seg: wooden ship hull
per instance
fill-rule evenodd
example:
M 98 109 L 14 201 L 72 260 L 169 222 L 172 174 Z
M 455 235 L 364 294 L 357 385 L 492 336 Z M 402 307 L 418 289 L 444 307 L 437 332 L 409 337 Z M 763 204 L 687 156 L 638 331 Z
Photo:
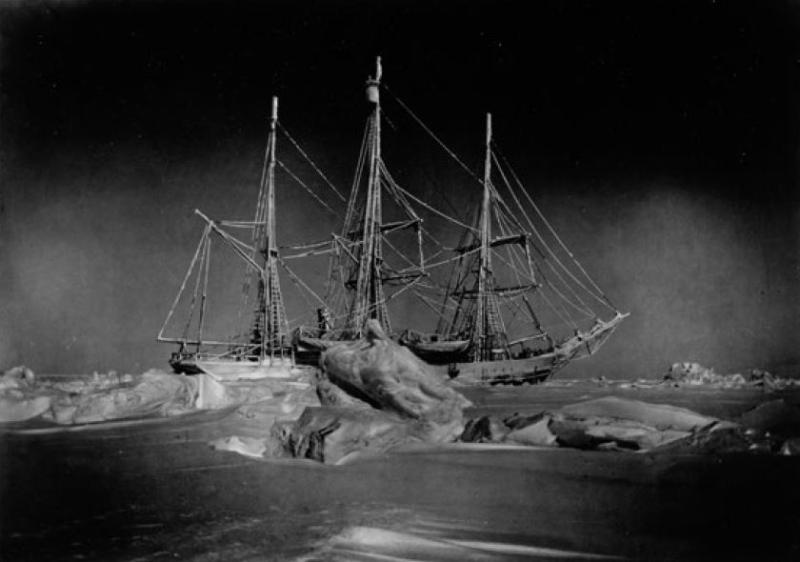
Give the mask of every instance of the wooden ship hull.
M 590 356 L 600 348 L 615 330 L 619 324 L 627 315 L 620 314 L 608 321 L 599 321 L 592 329 L 585 333 L 580 333 L 551 350 L 529 357 L 520 357 L 508 359 L 443 363 L 432 365 L 434 371 L 448 376 L 460 385 L 475 386 L 505 384 L 521 385 L 525 383 L 534 384 L 542 382 L 572 361 Z
M 421 336 L 411 336 L 406 332 L 400 336 L 397 342 L 408 348 L 416 355 L 428 363 L 433 365 L 450 364 L 468 361 L 471 344 L 470 340 L 440 341 L 427 341 Z
M 335 340 L 317 337 L 297 332 L 293 339 L 293 348 L 296 362 L 301 365 L 314 366 L 318 366 L 321 355 L 327 349 L 337 344 L 343 343 L 343 340 Z
M 427 363 L 433 371 L 447 376 L 459 385 L 474 386 L 505 384 L 519 385 L 526 383 L 533 384 L 542 382 L 572 361 L 591 356 L 603 345 L 627 315 L 621 313 L 606 321 L 598 320 L 590 330 L 579 333 L 551 349 L 532 356 L 493 360 L 475 361 L 464 360 L 466 351 L 464 342 L 434 342 L 412 345 L 401 337 L 398 343 L 406 346 Z M 297 364 L 317 366 L 322 353 L 330 347 L 342 343 L 341 341 L 296 334 L 294 343 Z
M 202 358 L 193 353 L 183 354 L 178 352 L 173 354 L 169 361 L 169 363 L 175 373 L 193 375 L 206 373 L 219 380 L 277 379 L 291 379 L 294 375 L 294 362 L 289 358 L 269 358 L 263 361 L 258 358 L 235 360 L 237 359 Z

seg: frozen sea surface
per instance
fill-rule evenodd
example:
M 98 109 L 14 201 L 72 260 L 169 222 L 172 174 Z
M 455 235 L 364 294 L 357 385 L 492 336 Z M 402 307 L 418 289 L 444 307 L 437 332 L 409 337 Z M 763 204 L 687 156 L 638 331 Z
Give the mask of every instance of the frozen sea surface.
M 54 432 L 8 428 L 0 431 L 0 560 L 376 560 L 800 560 L 800 459 L 761 455 L 685 456 L 470 445 L 420 447 L 333 468 L 303 461 L 262 462 L 209 448 L 209 440 L 235 433 L 237 420 L 230 411 L 189 414 L 179 418 L 95 425 Z M 497 388 L 467 391 L 475 406 L 469 415 L 535 412 L 590 398 L 613 395 L 687 407 L 708 415 L 733 418 L 763 401 L 779 398 L 800 404 L 800 391 L 767 393 L 759 389 L 720 390 L 701 388 L 624 388 L 586 383 L 558 382 L 552 385 Z

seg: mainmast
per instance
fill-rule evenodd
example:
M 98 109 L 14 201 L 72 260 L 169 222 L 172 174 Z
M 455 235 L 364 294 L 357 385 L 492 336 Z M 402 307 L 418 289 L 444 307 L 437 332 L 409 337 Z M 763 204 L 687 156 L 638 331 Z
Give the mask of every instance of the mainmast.
M 383 260 L 382 241 L 381 158 L 381 112 L 379 87 L 382 75 L 381 57 L 377 57 L 375 75 L 367 80 L 366 89 L 367 99 L 373 106 L 370 122 L 367 193 L 364 214 L 362 241 L 355 295 L 348 328 L 353 335 L 359 336 L 366 320 L 372 318 L 377 319 L 386 331 L 391 331 L 383 288 L 382 271 Z

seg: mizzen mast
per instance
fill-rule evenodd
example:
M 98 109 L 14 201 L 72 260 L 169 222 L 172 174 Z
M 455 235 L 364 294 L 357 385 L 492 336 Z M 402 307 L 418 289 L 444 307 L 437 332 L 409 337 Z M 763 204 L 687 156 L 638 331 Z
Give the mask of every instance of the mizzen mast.
M 492 359 L 496 337 L 502 335 L 503 330 L 500 324 L 500 315 L 499 308 L 494 290 L 494 282 L 491 257 L 492 251 L 492 183 L 491 179 L 492 165 L 492 124 L 491 113 L 487 113 L 486 120 L 485 160 L 484 164 L 483 195 L 480 222 L 480 246 L 479 267 L 477 283 L 477 297 L 473 331 L 474 361 L 483 361 Z
M 491 258 L 490 251 L 491 229 L 491 196 L 490 189 L 491 167 L 491 114 L 487 112 L 486 121 L 485 160 L 484 169 L 483 192 L 480 223 L 480 250 L 476 310 L 474 321 L 473 342 L 475 350 L 475 360 L 483 360 L 488 342 L 489 334 L 489 327 L 486 319 L 488 307 L 487 296 L 487 278 L 491 273 Z

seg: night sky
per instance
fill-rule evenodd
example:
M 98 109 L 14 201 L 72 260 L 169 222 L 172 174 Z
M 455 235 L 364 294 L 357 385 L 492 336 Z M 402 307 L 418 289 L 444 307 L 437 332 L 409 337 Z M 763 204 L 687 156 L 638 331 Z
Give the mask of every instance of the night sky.
M 481 166 L 484 112 L 493 112 L 497 142 L 568 244 L 620 309 L 633 313 L 598 356 L 570 367 L 563 376 L 656 377 L 673 362 L 694 360 L 727 372 L 761 366 L 784 373 L 800 368 L 800 192 L 797 181 L 800 110 L 800 2 L 215 2 L 61 2 L 0 3 L 0 158 L 0 369 L 22 363 L 42 372 L 135 371 L 164 366 L 171 349 L 154 341 L 203 227 L 192 211 L 196 206 L 219 218 L 251 218 L 266 136 L 270 95 L 281 97 L 281 120 L 337 185 L 348 189 L 367 110 L 362 88 L 377 55 L 383 56 L 385 84 L 409 105 L 476 171 Z M 445 167 L 395 106 L 387 105 L 388 129 L 384 158 L 403 184 L 438 204 L 460 208 L 477 194 L 456 167 Z M 279 234 L 283 239 L 316 240 L 338 229 L 337 220 L 292 188 L 279 193 Z M 290 318 L 304 304 L 288 298 Z

